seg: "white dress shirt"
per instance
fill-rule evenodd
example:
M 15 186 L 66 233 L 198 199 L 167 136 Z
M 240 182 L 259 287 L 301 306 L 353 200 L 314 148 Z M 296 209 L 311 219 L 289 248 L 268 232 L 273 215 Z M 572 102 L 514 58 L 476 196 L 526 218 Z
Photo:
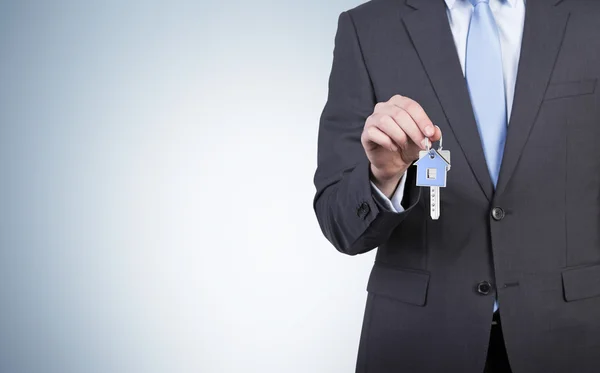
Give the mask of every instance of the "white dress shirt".
M 525 13 L 525 0 L 489 0 L 490 6 L 499 30 L 499 34 L 502 54 L 502 60 L 507 110 L 507 118 L 510 118 L 513 100 L 520 53 Z M 447 14 L 464 77 L 467 39 L 473 7 L 469 0 L 445 0 L 447 8 Z M 404 193 L 406 174 L 405 172 L 390 201 L 371 181 L 372 187 L 382 203 L 388 207 L 391 211 L 399 213 L 405 211 L 401 203 Z

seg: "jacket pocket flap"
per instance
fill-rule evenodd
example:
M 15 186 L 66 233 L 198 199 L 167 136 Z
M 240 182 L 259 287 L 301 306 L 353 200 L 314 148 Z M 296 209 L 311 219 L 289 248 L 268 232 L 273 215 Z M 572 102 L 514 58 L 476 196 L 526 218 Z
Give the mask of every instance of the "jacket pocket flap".
M 428 272 L 416 270 L 390 267 L 375 263 L 371 272 L 367 288 L 368 292 L 400 301 L 420 306 L 424 306 L 425 304 L 430 275 Z
M 571 301 L 595 297 L 600 295 L 600 265 L 593 265 L 590 266 L 564 270 L 562 273 L 562 277 L 565 301 Z
M 595 92 L 595 90 L 597 79 L 588 79 L 590 80 L 573 81 L 569 82 L 551 83 L 548 87 L 544 97 L 545 100 L 567 97 L 577 96 L 587 94 L 591 94 Z

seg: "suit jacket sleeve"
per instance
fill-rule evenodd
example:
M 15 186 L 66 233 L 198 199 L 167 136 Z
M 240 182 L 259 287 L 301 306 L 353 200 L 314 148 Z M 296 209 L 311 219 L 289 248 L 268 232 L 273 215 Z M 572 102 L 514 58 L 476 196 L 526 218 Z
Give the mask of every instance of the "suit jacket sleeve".
M 339 16 L 334 52 L 332 69 L 329 81 L 329 90 L 327 102 L 321 116 L 318 139 L 318 163 L 314 178 L 316 193 L 312 203 L 322 232 L 338 251 L 351 255 L 364 253 L 377 247 L 388 239 L 392 232 L 406 217 L 417 203 L 420 197 L 420 188 L 415 186 L 414 171 L 412 166 L 407 172 L 406 187 L 402 204 L 406 208 L 404 212 L 396 213 L 386 208 L 373 194 L 371 187 L 370 163 L 362 146 L 360 138 L 366 119 L 373 111 L 376 100 L 370 77 L 365 65 L 355 27 L 349 12 L 344 12 Z

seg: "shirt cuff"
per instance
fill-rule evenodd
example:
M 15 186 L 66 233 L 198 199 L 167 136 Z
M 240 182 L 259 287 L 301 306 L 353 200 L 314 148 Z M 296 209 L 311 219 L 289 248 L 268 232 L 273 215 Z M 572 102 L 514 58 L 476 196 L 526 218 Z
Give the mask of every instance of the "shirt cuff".
M 390 210 L 393 212 L 400 213 L 405 211 L 404 207 L 401 204 L 404 194 L 406 179 L 406 171 L 400 180 L 399 184 L 391 198 L 391 200 L 376 187 L 372 180 L 371 185 L 375 192 L 376 197 Z

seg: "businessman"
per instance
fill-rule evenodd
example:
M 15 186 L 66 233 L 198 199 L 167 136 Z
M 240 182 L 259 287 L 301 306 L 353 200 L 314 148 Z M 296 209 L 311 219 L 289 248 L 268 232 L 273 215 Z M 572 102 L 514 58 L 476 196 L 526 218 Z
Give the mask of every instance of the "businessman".
M 339 252 L 353 256 L 378 248 L 367 286 L 368 293 L 355 371 L 374 373 L 504 372 L 525 373 L 600 373 L 600 148 L 600 93 L 596 87 L 600 72 L 600 0 L 374 0 L 340 14 L 327 101 L 320 121 L 314 207 L 323 234 Z M 441 190 L 441 217 L 431 220 L 429 193 L 416 186 L 414 163 L 427 140 L 438 140 L 452 153 L 446 188 Z

